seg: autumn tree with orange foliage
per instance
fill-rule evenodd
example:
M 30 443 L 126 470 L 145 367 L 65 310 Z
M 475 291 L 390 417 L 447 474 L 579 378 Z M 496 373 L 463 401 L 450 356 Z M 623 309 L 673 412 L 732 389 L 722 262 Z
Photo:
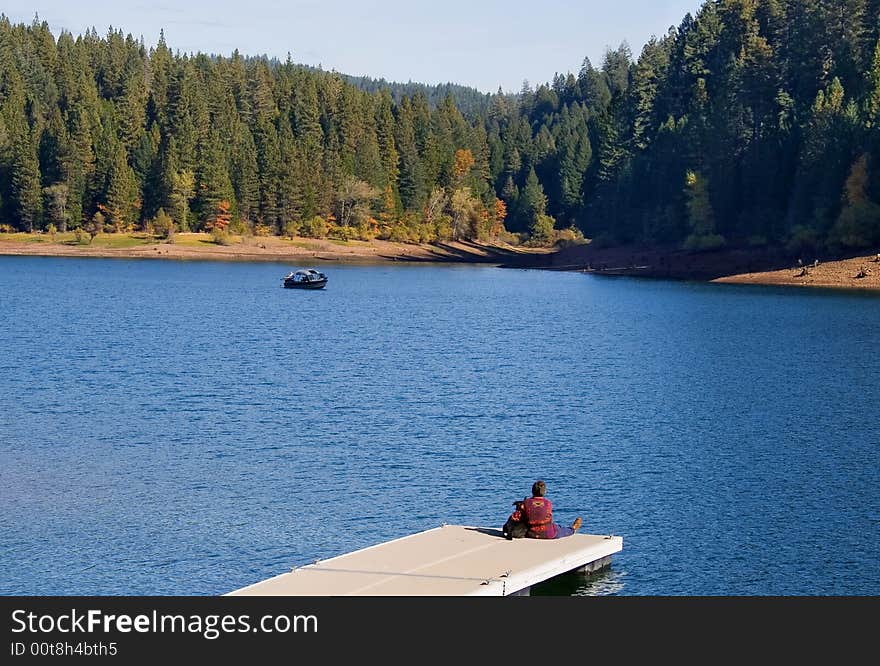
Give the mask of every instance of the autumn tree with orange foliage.
M 226 200 L 221 200 L 217 205 L 217 210 L 214 222 L 214 227 L 222 231 L 226 231 L 231 221 L 232 217 L 230 212 L 231 206 L 230 202 Z
M 475 164 L 475 160 L 470 149 L 460 149 L 455 151 L 453 169 L 453 175 L 458 185 L 468 174 Z
M 504 229 L 504 221 L 507 215 L 507 206 L 503 200 L 496 198 L 495 200 L 494 213 L 494 220 L 491 229 L 491 235 L 498 237 Z
M 215 242 L 222 245 L 229 244 L 229 237 L 227 230 L 232 219 L 230 202 L 226 200 L 220 200 L 216 205 L 213 215 L 206 225 L 206 228 L 211 232 Z

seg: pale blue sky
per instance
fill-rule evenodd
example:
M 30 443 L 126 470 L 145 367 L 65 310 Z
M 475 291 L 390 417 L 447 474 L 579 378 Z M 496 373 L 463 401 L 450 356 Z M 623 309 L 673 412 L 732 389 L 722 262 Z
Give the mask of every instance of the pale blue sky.
M 432 84 L 451 81 L 489 91 L 518 91 L 525 79 L 534 85 L 550 81 L 556 72 L 577 72 L 585 55 L 598 65 L 605 50 L 626 40 L 636 56 L 651 35 L 664 35 L 671 25 L 678 25 L 686 12 L 696 12 L 702 0 L 570 0 L 444 0 L 436 3 L 400 0 L 321 1 L 241 0 L 230 2 L 203 0 L 156 0 L 152 3 L 142 0 L 5 0 L 0 10 L 14 22 L 31 22 L 36 12 L 56 34 L 63 28 L 77 35 L 94 26 L 103 35 L 111 25 L 155 45 L 161 28 L 165 30 L 166 42 L 174 51 L 228 54 L 237 48 L 244 54 L 284 57 L 290 52 L 294 61 L 347 73 L 404 82 L 411 80 Z

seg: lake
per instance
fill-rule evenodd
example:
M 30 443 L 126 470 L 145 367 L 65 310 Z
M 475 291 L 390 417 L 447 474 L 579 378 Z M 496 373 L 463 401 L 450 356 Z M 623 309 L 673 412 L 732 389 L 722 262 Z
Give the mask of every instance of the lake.
M 611 278 L 574 273 L 454 265 L 318 265 L 331 279 L 323 292 L 281 289 L 288 264 L 0 257 L 0 595 L 219 595 L 307 563 L 450 522 L 501 528 L 514 500 L 528 495 L 533 480 L 543 478 L 561 524 L 583 515 L 585 533 L 623 535 L 625 544 L 608 571 L 593 577 L 567 576 L 532 590 L 535 595 L 880 595 L 880 424 L 878 420 L 880 297 L 870 294 Z

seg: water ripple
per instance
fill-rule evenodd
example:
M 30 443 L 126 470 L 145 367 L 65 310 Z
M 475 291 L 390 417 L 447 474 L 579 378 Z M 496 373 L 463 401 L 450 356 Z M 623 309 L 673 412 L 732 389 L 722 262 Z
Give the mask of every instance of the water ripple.
M 880 300 L 844 294 L 594 278 L 579 274 L 503 270 L 484 267 L 332 267 L 333 283 L 322 293 L 303 294 L 277 288 L 282 265 L 117 261 L 0 257 L 0 508 L 0 594 L 218 594 L 303 564 L 446 522 L 498 526 L 537 476 L 546 478 L 561 523 L 583 515 L 586 531 L 624 535 L 624 547 L 607 573 L 562 578 L 535 593 L 579 595 L 786 594 L 880 594 L 880 459 L 880 431 L 875 416 L 880 367 L 871 332 L 880 326 Z

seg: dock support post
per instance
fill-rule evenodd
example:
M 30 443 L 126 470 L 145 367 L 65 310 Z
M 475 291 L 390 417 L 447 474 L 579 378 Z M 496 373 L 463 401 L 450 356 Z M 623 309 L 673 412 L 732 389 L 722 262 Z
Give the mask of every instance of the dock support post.
M 589 563 L 588 563 L 574 570 L 575 572 L 585 574 L 592 574 L 607 568 L 611 566 L 611 557 L 610 555 Z

